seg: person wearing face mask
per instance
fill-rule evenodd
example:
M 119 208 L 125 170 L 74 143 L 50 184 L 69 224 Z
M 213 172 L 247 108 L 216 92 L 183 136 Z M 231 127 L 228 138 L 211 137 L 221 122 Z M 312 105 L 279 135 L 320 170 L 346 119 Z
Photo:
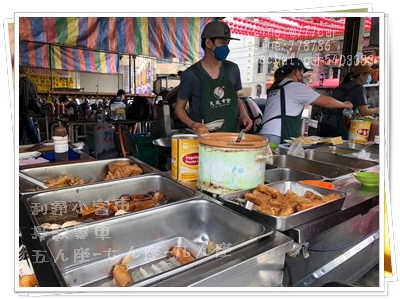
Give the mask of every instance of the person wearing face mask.
M 270 142 L 277 143 L 284 143 L 284 140 L 299 136 L 302 113 L 305 105 L 316 105 L 328 108 L 352 108 L 351 102 L 341 102 L 331 97 L 324 95 L 318 93 L 303 83 L 303 74 L 311 70 L 306 68 L 301 60 L 297 58 L 291 58 L 286 60 L 283 66 L 275 71 L 274 76 L 274 82 L 271 87 L 267 90 L 267 97 L 266 104 L 264 109 L 263 118 L 258 130 L 258 134 L 268 138 Z
M 224 123 L 218 131 L 223 132 L 239 132 L 240 126 L 247 132 L 252 126 L 252 121 L 248 115 L 242 102 L 239 98 L 238 91 L 242 89 L 240 73 L 238 65 L 226 59 L 229 53 L 229 41 L 238 39 L 231 37 L 229 26 L 223 22 L 215 21 L 207 23 L 201 35 L 201 45 L 204 51 L 204 57 L 198 62 L 194 64 L 182 73 L 174 111 L 177 118 L 195 133 L 204 120 L 204 124 L 220 119 L 224 119 Z M 186 111 L 186 105 L 189 101 L 189 115 Z
M 371 108 L 368 107 L 368 102 L 367 89 L 362 85 L 369 84 L 372 80 L 372 75 L 379 71 L 377 69 L 373 69 L 368 65 L 357 64 L 351 72 L 347 73 L 339 85 L 339 86 L 334 89 L 332 96 L 340 101 L 350 101 L 353 105 L 353 110 L 357 110 L 359 115 L 362 117 L 367 116 L 372 116 L 379 112 L 379 107 Z M 329 109 L 323 110 L 323 114 L 320 118 L 317 131 L 317 134 L 322 137 L 331 137 L 342 136 L 343 139 L 348 140 L 349 136 L 349 127 L 344 124 L 343 110 L 339 109 Z

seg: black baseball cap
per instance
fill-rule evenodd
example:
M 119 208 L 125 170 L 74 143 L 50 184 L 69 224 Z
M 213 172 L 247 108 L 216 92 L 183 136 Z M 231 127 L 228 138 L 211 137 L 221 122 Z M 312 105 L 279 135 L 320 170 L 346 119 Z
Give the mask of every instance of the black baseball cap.
M 213 21 L 206 24 L 201 35 L 201 39 L 210 38 L 227 38 L 233 40 L 239 40 L 241 39 L 233 38 L 232 39 L 231 34 L 229 26 L 226 23 L 217 21 Z
M 291 58 L 285 61 L 283 68 L 288 69 L 304 69 L 304 72 L 307 72 L 313 70 L 311 69 L 306 68 L 301 60 L 297 58 Z

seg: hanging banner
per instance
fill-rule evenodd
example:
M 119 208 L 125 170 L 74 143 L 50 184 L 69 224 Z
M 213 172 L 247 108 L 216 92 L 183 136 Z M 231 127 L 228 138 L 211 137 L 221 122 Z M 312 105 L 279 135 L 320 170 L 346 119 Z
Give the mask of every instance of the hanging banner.
M 20 17 L 19 22 L 19 28 L 20 40 L 38 42 L 73 47 L 81 47 L 88 50 L 149 56 L 161 59 L 177 58 L 181 61 L 195 62 L 202 58 L 203 52 L 201 45 L 201 33 L 206 23 L 216 19 L 208 17 L 93 17 Z
M 110 74 L 118 74 L 119 62 L 118 54 L 86 50 L 74 48 L 63 47 L 51 45 L 51 67 L 52 69 L 99 73 Z
M 24 66 L 30 67 L 49 68 L 49 55 L 48 50 L 49 46 L 47 44 L 31 42 L 23 41 L 19 41 L 19 63 Z

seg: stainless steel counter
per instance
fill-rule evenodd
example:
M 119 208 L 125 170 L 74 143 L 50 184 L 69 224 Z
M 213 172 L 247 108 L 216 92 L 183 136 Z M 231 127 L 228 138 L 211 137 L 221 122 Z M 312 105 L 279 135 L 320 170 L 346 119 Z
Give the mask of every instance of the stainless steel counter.
M 379 259 L 379 187 L 365 188 L 350 174 L 333 181 L 336 188 L 347 193 L 347 197 L 341 210 L 319 218 L 284 232 L 275 232 L 270 236 L 264 238 L 255 243 L 235 251 L 230 254 L 160 281 L 155 282 L 152 286 L 164 287 L 169 286 L 222 287 L 248 287 L 275 286 L 299 287 L 320 286 L 331 281 L 354 282 L 376 264 Z M 49 254 L 44 250 L 40 240 L 32 238 L 33 225 L 22 202 L 20 202 L 20 227 L 23 237 L 23 241 L 26 246 L 31 257 L 40 254 L 40 262 L 35 263 L 35 259 L 31 259 L 40 286 L 63 286 L 61 274 L 48 262 Z M 194 182 L 189 182 L 185 184 L 195 188 Z M 203 199 L 213 199 L 204 194 Z

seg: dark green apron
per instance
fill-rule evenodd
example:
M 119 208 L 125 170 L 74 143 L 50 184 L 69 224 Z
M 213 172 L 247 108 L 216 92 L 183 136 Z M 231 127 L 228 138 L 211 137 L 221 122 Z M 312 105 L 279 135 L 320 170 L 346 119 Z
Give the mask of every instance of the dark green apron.
M 299 129 L 301 121 L 301 116 L 304 109 L 303 108 L 299 115 L 295 116 L 290 116 L 286 115 L 286 102 L 285 97 L 284 86 L 295 81 L 289 81 L 281 85 L 277 86 L 268 90 L 268 93 L 273 90 L 280 90 L 280 96 L 281 114 L 271 118 L 264 122 L 261 126 L 270 121 L 274 119 L 281 118 L 281 144 L 285 140 L 290 139 L 290 137 L 299 137 Z
M 349 131 L 345 129 L 344 123 L 343 110 L 345 109 L 327 109 L 323 110 L 323 112 L 324 116 L 325 114 L 327 120 L 334 115 L 335 117 L 336 115 L 336 122 L 337 132 L 338 136 L 341 136 L 344 140 L 348 140 L 349 136 Z M 332 94 L 332 97 L 335 97 L 334 94 L 336 90 L 342 90 L 344 93 L 341 99 L 336 98 L 336 99 L 342 102 L 346 101 L 349 93 L 354 90 L 358 88 L 363 85 L 356 85 L 349 89 L 344 86 L 340 86 L 335 89 Z
M 229 67 L 228 63 L 223 62 L 224 71 L 224 75 L 220 78 L 215 79 L 209 78 L 200 70 L 200 66 L 194 65 L 192 68 L 194 72 L 202 81 L 202 95 L 201 112 L 196 114 L 190 113 L 191 117 L 194 121 L 208 123 L 220 119 L 225 119 L 224 123 L 218 131 L 223 132 L 239 132 L 239 111 L 238 96 L 232 83 L 229 78 Z

